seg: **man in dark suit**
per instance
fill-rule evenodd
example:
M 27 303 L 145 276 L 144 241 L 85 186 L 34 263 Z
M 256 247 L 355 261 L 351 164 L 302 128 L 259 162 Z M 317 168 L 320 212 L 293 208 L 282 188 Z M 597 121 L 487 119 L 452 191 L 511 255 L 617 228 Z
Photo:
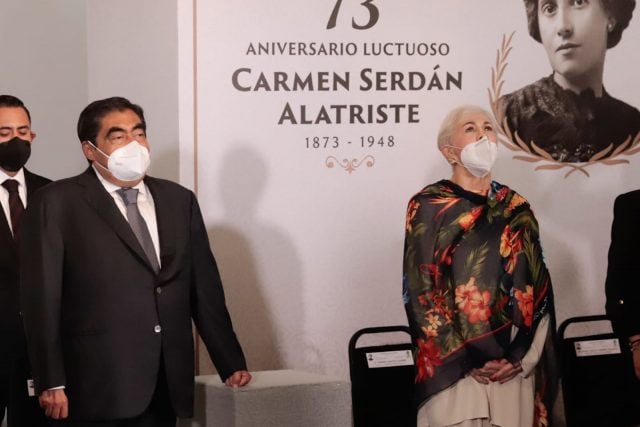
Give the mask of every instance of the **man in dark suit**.
M 637 284 L 640 273 L 640 189 L 616 197 L 614 208 L 614 216 L 611 235 L 611 243 L 608 256 L 608 268 L 605 286 L 606 298 L 606 311 L 612 322 L 613 329 L 622 340 L 622 344 L 627 344 L 633 353 L 633 361 L 636 377 L 640 378 L 640 288 Z
M 45 425 L 45 419 L 36 398 L 29 396 L 27 382 L 31 378 L 22 323 L 20 316 L 18 291 L 19 287 L 19 264 L 18 252 L 20 223 L 25 206 L 31 199 L 36 190 L 51 181 L 27 171 L 24 166 L 29 157 L 32 143 L 36 135 L 31 129 L 30 113 L 21 100 L 11 95 L 0 95 L 0 200 L 3 211 L 0 215 L 0 424 L 4 417 L 6 408 L 8 427 L 33 427 Z
M 123 98 L 109 98 L 91 103 L 82 111 L 78 123 L 78 133 L 84 155 L 92 165 L 81 175 L 53 183 L 37 195 L 24 218 L 22 253 L 30 255 L 30 264 L 21 268 L 21 301 L 36 390 L 47 415 L 54 419 L 52 425 L 118 427 L 175 426 L 176 418 L 193 416 L 194 352 L 191 324 L 193 320 L 223 380 L 230 386 L 242 386 L 251 381 L 243 353 L 232 327 L 217 267 L 209 246 L 206 229 L 194 193 L 172 182 L 145 176 L 150 159 L 143 109 Z

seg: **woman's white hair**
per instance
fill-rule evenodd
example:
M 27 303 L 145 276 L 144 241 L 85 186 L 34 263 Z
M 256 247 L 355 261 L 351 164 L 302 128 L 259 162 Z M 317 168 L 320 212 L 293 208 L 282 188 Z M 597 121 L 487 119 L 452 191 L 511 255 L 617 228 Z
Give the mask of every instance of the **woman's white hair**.
M 455 130 L 455 128 L 461 117 L 468 114 L 482 113 L 491 123 L 495 130 L 496 128 L 496 124 L 491 113 L 483 108 L 475 105 L 462 105 L 453 109 L 446 115 L 441 124 L 438 134 L 437 141 L 438 147 L 441 151 L 446 145 L 451 145 L 451 138 Z

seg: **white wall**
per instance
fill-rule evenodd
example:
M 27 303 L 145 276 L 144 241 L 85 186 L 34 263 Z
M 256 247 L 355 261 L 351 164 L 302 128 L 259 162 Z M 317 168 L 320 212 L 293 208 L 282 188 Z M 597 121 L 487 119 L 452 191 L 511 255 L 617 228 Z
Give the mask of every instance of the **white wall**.
M 68 0 L 57 2 L 42 0 L 0 0 L 0 37 L 3 53 L 3 65 L 0 69 L 0 92 L 15 95 L 22 99 L 31 111 L 33 128 L 38 133 L 27 168 L 56 180 L 82 172 L 87 165 L 79 147 L 75 129 L 79 113 L 90 102 L 96 99 L 117 95 L 126 97 L 143 107 L 148 121 L 153 160 L 152 173 L 163 178 L 178 180 L 177 17 L 177 0 L 124 1 Z
M 177 29 L 177 0 L 87 0 L 87 5 L 88 101 L 114 96 L 122 96 L 143 107 L 147 121 L 152 158 L 151 175 L 178 181 L 179 176 L 178 157 L 178 96 Z
M 0 0 L 0 40 L 2 44 L 2 65 L 0 69 L 0 93 L 16 95 L 28 106 L 32 116 L 32 126 L 37 135 L 27 167 L 34 172 L 55 179 L 76 174 L 87 166 L 80 150 L 75 131 L 77 117 L 87 100 L 87 64 L 85 18 L 85 2 L 81 0 L 66 0 L 62 2 L 53 2 L 45 0 Z

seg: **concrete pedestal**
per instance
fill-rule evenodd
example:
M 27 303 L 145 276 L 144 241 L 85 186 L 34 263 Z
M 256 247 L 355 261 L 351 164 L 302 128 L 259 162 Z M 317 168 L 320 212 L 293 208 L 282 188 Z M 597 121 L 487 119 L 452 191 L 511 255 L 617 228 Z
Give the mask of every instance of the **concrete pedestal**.
M 230 388 L 223 385 L 218 375 L 196 376 L 194 419 L 179 420 L 178 427 L 348 427 L 352 426 L 352 416 L 350 384 L 346 381 L 311 373 L 289 370 L 252 372 L 253 380 L 248 386 L 241 388 Z

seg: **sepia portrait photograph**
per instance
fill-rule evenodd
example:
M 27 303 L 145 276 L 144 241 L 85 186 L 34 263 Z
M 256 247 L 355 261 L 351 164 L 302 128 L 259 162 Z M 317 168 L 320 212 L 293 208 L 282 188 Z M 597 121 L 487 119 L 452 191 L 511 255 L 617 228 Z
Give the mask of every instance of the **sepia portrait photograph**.
M 505 95 L 500 100 L 501 111 L 510 134 L 516 136 L 530 148 L 534 145 L 548 153 L 556 162 L 579 163 L 609 156 L 619 147 L 637 136 L 640 129 L 640 113 L 636 107 L 619 98 L 624 98 L 624 93 L 608 93 L 604 79 L 607 52 L 620 43 L 631 20 L 636 4 L 636 0 L 524 0 L 529 35 L 544 48 L 551 69 L 549 74 L 532 83 Z

